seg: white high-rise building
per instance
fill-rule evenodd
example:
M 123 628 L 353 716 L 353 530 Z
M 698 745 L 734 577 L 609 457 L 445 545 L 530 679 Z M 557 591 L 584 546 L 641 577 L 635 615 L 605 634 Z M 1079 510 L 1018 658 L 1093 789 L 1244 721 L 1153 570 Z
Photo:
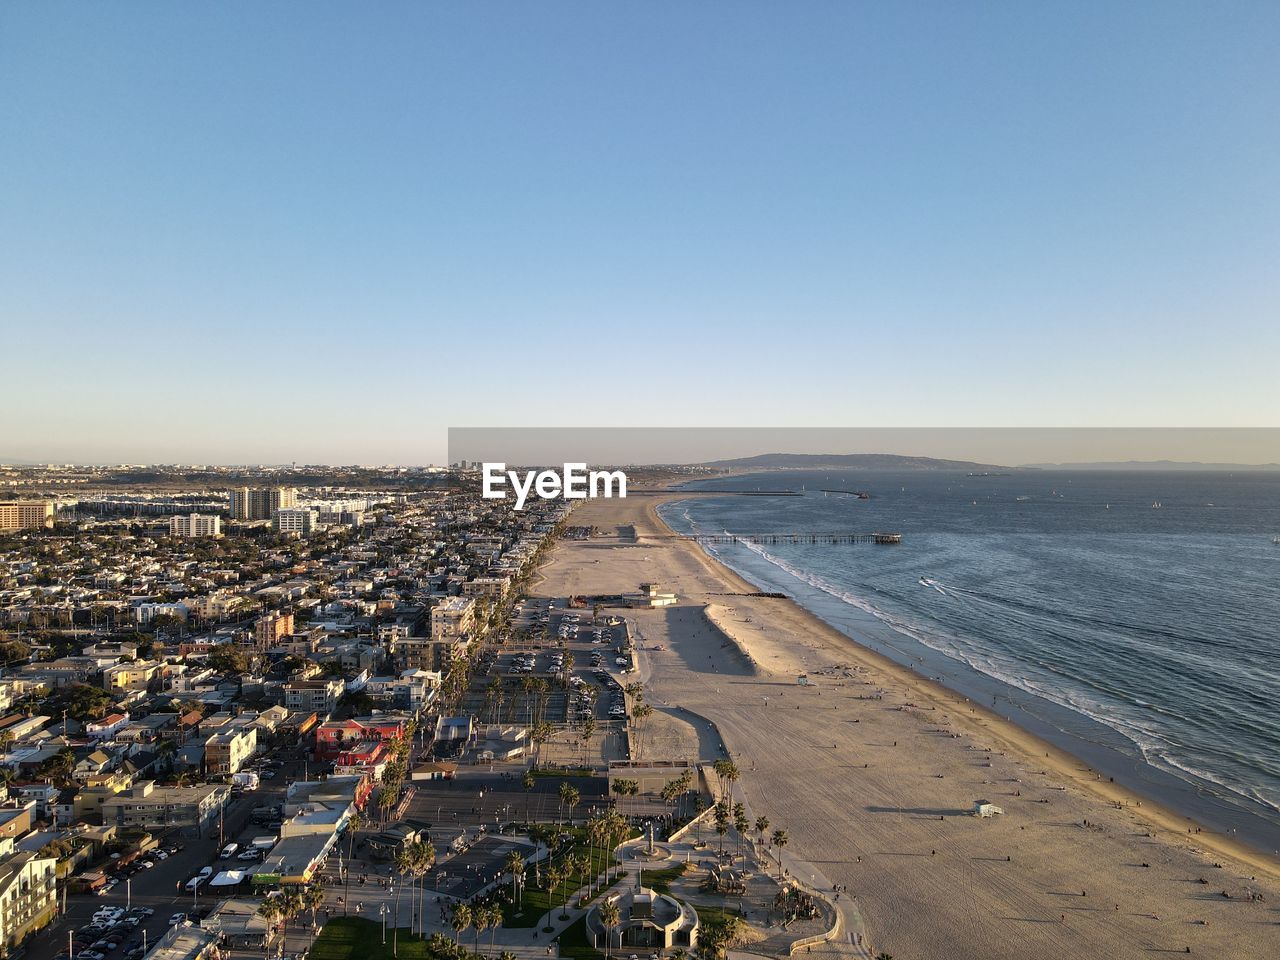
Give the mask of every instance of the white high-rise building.
M 188 515 L 171 517 L 170 522 L 170 535 L 176 537 L 216 537 L 221 536 L 221 518 L 217 515 L 193 513 Z
M 318 513 L 313 510 L 297 508 L 275 510 L 272 515 L 272 523 L 274 531 L 284 533 L 295 533 L 306 536 L 314 532 L 318 525 Z

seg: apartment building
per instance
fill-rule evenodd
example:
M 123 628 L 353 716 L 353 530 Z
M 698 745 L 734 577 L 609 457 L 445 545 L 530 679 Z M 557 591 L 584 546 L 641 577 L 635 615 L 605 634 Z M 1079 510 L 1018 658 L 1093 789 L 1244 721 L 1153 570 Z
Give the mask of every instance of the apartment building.
M 174 537 L 186 538 L 199 537 L 221 537 L 221 518 L 215 515 L 192 513 L 188 515 L 171 517 L 170 522 L 170 535 Z
M 276 509 L 271 516 L 273 530 L 279 533 L 292 533 L 307 537 L 319 527 L 319 514 L 314 510 L 298 508 Z
M 474 599 L 465 597 L 449 597 L 440 601 L 430 612 L 431 636 L 433 640 L 460 640 L 467 636 L 474 626 L 475 603 Z
M 106 800 L 102 805 L 103 826 L 138 827 L 149 830 L 177 827 L 194 827 L 204 836 L 230 798 L 230 787 L 223 785 L 202 785 L 183 787 L 159 787 L 152 781 L 140 781 L 128 789 Z
M 264 649 L 277 645 L 282 639 L 292 634 L 294 629 L 294 617 L 291 611 L 273 611 L 259 618 L 255 623 L 254 632 L 255 646 Z
M 257 730 L 254 726 L 244 725 L 216 733 L 208 738 L 205 743 L 205 766 L 207 774 L 222 776 L 236 774 L 257 750 Z
M 508 577 L 480 577 L 462 584 L 462 592 L 464 596 L 469 597 L 487 596 L 498 597 L 504 596 L 507 591 L 510 582 Z
M 340 678 L 321 679 L 294 681 L 284 684 L 284 706 L 290 711 L 311 711 L 326 715 L 334 710 L 345 689 L 345 682 Z
M 42 857 L 36 852 L 27 851 L 12 854 L 0 860 L 0 952 L 8 956 L 32 933 L 46 925 L 54 917 L 56 905 L 56 858 Z
M 43 527 L 50 528 L 54 525 L 55 508 L 52 501 L 2 501 L 0 505 L 0 532 L 6 532 Z
M 116 664 L 103 669 L 103 688 L 109 692 L 120 692 L 138 690 L 146 690 L 152 682 L 162 673 L 164 665 L 158 661 L 141 661 Z
M 297 488 L 284 487 L 270 488 L 253 488 L 243 487 L 231 490 L 229 494 L 231 515 L 233 520 L 266 520 L 271 519 L 275 511 L 296 507 Z

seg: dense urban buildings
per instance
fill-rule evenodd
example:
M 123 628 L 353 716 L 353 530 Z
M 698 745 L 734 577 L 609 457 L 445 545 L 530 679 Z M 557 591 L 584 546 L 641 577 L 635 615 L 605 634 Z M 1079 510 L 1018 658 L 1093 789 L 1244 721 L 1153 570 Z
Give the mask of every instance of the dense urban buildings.
M 3 501 L 9 536 L 0 545 L 0 761 L 8 788 L 0 787 L 0 952 L 31 948 L 31 933 L 57 919 L 51 907 L 59 895 L 109 897 L 118 883 L 140 896 L 161 850 L 196 849 L 209 869 L 235 865 L 255 893 L 313 880 L 354 814 L 393 816 L 413 795 L 414 778 L 451 775 L 452 767 L 429 760 L 439 719 L 461 708 L 484 641 L 505 627 L 510 605 L 568 512 L 565 504 L 540 502 L 522 513 L 451 486 L 438 471 L 392 469 L 125 467 L 7 468 L 0 480 L 0 496 L 33 496 Z M 523 754 L 528 726 L 467 724 L 483 734 L 483 756 Z M 257 804 L 259 852 L 217 864 L 223 834 L 240 830 Z M 184 871 L 177 886 L 203 900 L 210 892 Z M 183 946 L 180 936 L 167 948 L 153 930 L 153 959 Z M 406 745 L 416 729 L 414 762 L 406 761 Z M 86 960 L 89 943 L 64 960 Z M 143 960 L 129 947 L 122 960 Z

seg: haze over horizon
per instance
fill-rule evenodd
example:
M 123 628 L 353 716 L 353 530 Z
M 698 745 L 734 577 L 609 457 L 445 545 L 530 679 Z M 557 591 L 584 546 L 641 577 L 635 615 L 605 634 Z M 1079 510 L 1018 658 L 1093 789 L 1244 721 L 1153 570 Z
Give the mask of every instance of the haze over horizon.
M 9 242 L 0 261 L 0 326 L 14 345 L 0 387 L 0 455 L 36 461 L 443 463 L 446 426 L 511 423 L 629 427 L 693 422 L 725 425 L 1268 426 L 1280 420 L 1274 365 L 1280 350 L 1276 261 L 1280 228 L 1280 69 L 1272 48 L 1280 23 L 1276 4 L 985 5 L 833 3 L 353 5 L 322 2 L 191 6 L 11 4 L 0 10 L 1 219 Z

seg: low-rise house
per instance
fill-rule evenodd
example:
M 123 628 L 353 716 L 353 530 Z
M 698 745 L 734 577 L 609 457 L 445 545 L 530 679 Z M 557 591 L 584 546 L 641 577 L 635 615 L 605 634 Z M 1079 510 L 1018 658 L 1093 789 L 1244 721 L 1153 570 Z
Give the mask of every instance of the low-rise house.
M 135 779 L 127 771 L 118 770 L 88 778 L 74 797 L 74 813 L 76 820 L 96 825 L 103 823 L 102 812 L 107 801 L 131 787 Z
M 71 773 L 72 778 L 82 783 L 86 782 L 91 778 L 107 772 L 114 768 L 117 764 L 117 758 L 115 754 L 103 749 L 95 749 L 78 759 Z
M 108 714 L 96 721 L 90 721 L 85 724 L 85 732 L 91 739 L 100 740 L 112 739 L 116 732 L 122 729 L 129 723 L 130 717 L 128 713 L 115 712 Z

